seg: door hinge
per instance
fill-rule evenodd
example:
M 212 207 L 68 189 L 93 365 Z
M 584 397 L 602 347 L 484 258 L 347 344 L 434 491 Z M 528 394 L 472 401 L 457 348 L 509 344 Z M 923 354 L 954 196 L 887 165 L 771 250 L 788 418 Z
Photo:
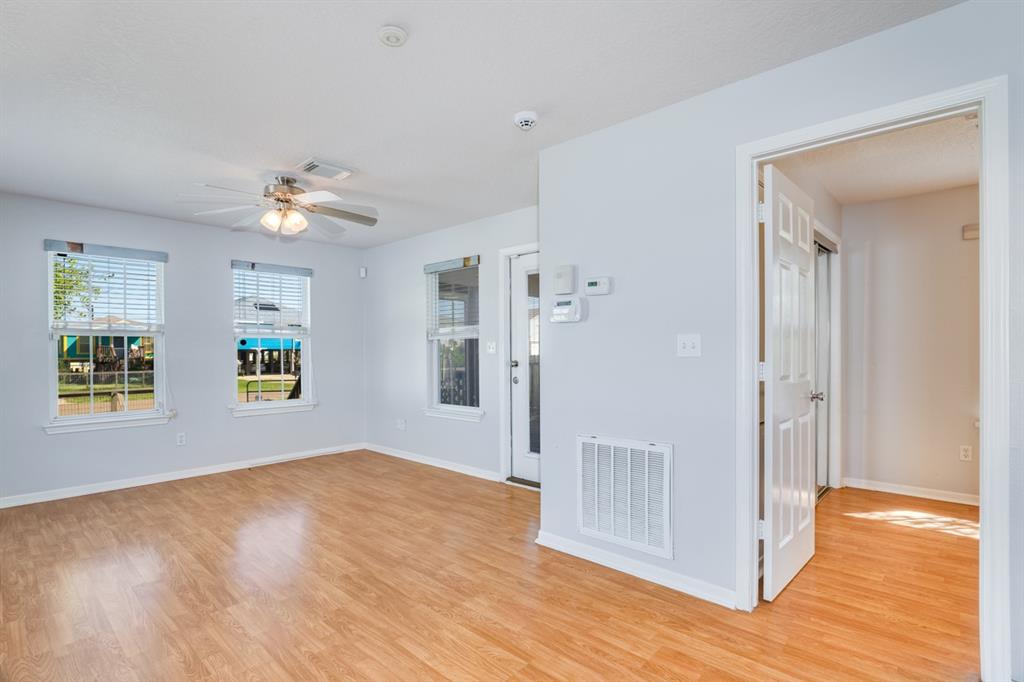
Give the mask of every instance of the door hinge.
M 766 208 L 765 203 L 761 202 L 757 204 L 757 219 L 759 223 L 764 223 L 766 219 Z
M 758 375 L 758 381 L 762 382 L 766 381 L 766 362 L 759 362 L 757 371 Z
M 761 540 L 765 539 L 765 522 L 762 518 L 757 521 L 757 526 L 756 530 L 757 534 L 757 539 Z

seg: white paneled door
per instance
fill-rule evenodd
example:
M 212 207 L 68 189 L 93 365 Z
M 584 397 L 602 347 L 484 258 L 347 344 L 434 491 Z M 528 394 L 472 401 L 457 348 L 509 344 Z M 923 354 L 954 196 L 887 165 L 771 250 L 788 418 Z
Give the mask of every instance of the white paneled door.
M 822 397 L 815 393 L 815 285 L 814 203 L 806 194 L 772 165 L 765 166 L 765 278 L 765 420 L 764 567 L 763 598 L 772 601 L 813 556 L 815 545 L 815 402 Z
M 524 482 L 540 483 L 540 355 L 539 257 L 537 252 L 510 258 L 510 344 L 511 348 L 509 374 L 511 391 L 512 457 L 512 477 Z

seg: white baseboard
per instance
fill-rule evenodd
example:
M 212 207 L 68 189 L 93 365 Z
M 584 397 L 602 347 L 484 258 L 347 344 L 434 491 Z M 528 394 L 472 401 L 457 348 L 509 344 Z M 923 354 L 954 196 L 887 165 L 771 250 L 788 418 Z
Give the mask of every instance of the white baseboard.
M 377 444 L 368 443 L 363 445 L 365 449 L 389 456 L 440 468 L 491 481 L 503 481 L 500 472 L 473 467 L 442 459 L 425 456 L 410 452 Z
M 851 478 L 843 478 L 843 486 L 909 496 L 979 506 L 979 496 L 970 494 L 877 481 Z
M 238 461 L 130 478 L 114 480 L 11 496 L 0 497 L 0 509 L 123 489 L 261 466 L 277 463 L 363 449 L 367 446 L 363 443 L 351 444 Z
M 613 569 L 728 608 L 736 608 L 735 591 L 637 560 L 581 542 L 540 530 L 536 539 L 537 544 Z

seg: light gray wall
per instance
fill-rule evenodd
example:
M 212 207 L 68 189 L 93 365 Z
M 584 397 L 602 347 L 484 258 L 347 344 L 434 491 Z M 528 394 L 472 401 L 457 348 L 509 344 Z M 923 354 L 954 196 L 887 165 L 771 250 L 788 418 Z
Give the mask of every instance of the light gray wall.
M 978 222 L 978 186 L 973 186 L 909 197 L 842 207 L 844 231 L 841 253 L 843 261 L 844 422 L 843 477 L 977 495 L 979 432 L 973 422 L 979 418 L 979 241 L 964 241 L 961 236 L 962 225 Z M 971 445 L 975 456 L 969 463 L 959 460 L 959 445 Z
M 486 343 L 498 340 L 498 250 L 503 248 L 537 241 L 536 209 L 531 207 L 367 250 L 364 255 L 369 277 L 362 283 L 365 295 L 367 442 L 490 472 L 499 472 L 498 355 L 486 354 Z M 424 415 L 427 400 L 426 305 L 424 264 L 472 255 L 480 255 L 480 400 L 484 415 L 479 424 Z M 395 428 L 398 419 L 406 420 L 406 431 Z
M 344 247 L 298 242 L 286 245 L 265 237 L 127 213 L 11 195 L 0 195 L 0 311 L 5 347 L 0 356 L 0 385 L 5 387 L 0 415 L 0 497 L 164 473 L 230 462 L 357 443 L 363 441 L 362 331 L 358 285 L 359 252 Z M 165 271 L 167 375 L 178 417 L 166 425 L 49 435 L 42 428 L 49 418 L 47 319 L 47 266 L 42 244 L 44 237 L 165 251 L 170 255 Z M 235 371 L 230 260 L 234 258 L 314 268 L 311 289 L 314 362 L 319 406 L 308 412 L 235 418 L 227 407 L 234 393 Z M 186 432 L 187 445 L 179 447 L 174 444 L 176 432 Z
M 616 293 L 593 303 L 589 320 L 579 325 L 543 325 L 545 390 L 542 411 L 544 454 L 542 530 L 732 590 L 735 584 L 735 247 L 735 163 L 736 145 L 1008 73 L 1012 95 L 1011 112 L 1012 262 L 1024 263 L 1022 195 L 1023 44 L 1021 3 L 969 2 L 542 151 L 540 162 L 540 224 L 542 272 L 562 263 L 577 263 L 584 274 L 601 273 L 615 277 Z M 581 431 L 675 443 L 673 532 L 676 558 L 660 560 L 587 537 L 576 531 L 574 438 Z M 1012 271 L 1013 435 L 1014 508 L 1019 518 L 1024 490 L 1020 489 L 1024 424 L 1024 267 Z M 675 334 L 689 331 L 703 333 L 703 357 L 697 360 L 674 357 Z M 1024 575 L 1024 559 L 1017 535 L 1015 575 Z M 550 281 L 542 284 L 542 311 L 551 309 Z M 1013 595 L 1020 614 L 1021 596 Z

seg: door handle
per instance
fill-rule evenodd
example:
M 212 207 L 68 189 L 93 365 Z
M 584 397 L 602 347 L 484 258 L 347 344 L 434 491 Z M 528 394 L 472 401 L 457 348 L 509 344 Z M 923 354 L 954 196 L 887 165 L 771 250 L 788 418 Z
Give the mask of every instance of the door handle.
M 811 401 L 824 401 L 825 397 L 824 392 L 812 392 L 809 397 Z
M 519 361 L 517 360 L 511 360 L 509 363 L 510 368 L 517 368 L 519 365 Z

